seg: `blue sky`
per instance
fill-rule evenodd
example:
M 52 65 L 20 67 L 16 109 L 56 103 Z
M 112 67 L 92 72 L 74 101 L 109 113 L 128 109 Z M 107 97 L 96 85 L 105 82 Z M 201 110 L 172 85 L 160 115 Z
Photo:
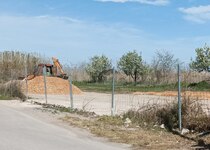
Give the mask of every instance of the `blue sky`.
M 176 57 L 185 62 L 189 62 L 191 58 L 195 56 L 194 48 L 202 47 L 206 43 L 210 46 L 210 0 L 0 0 L 0 50 L 19 50 L 29 52 L 36 52 L 50 57 L 53 56 L 59 57 L 61 61 L 75 64 L 86 61 L 86 63 L 91 56 L 104 54 L 112 59 L 114 63 L 125 53 L 131 50 L 136 50 L 143 55 L 144 61 L 151 62 L 156 50 L 164 50 L 171 51 Z

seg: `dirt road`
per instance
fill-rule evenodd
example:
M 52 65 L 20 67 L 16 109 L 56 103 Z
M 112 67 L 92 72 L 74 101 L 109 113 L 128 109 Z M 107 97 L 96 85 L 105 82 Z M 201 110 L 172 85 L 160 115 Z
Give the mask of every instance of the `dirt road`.
M 35 106 L 29 103 L 21 103 L 17 101 L 0 101 L 0 146 L 1 150 L 62 150 L 85 150 L 83 149 L 90 150 L 119 150 L 128 149 L 128 146 L 120 144 L 116 144 L 110 143 L 102 139 L 96 138 L 91 135 L 83 130 L 67 126 L 61 125 L 61 122 L 50 116 L 49 112 L 42 112 L 36 108 L 39 106 Z

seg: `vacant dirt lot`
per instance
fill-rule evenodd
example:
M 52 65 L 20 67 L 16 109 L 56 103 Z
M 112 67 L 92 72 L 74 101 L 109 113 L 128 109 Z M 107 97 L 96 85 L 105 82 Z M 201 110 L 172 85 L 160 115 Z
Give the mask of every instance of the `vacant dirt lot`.
M 149 93 L 136 93 L 134 94 L 115 94 L 114 98 L 115 100 L 115 112 L 116 114 L 120 114 L 129 110 L 130 109 L 137 109 L 150 105 L 163 105 L 171 103 L 177 103 L 177 98 L 173 92 L 174 95 L 168 96 L 163 95 L 160 93 L 153 94 Z M 111 94 L 98 93 L 92 92 L 83 92 L 82 94 L 78 95 L 74 95 L 73 98 L 74 108 L 82 109 L 88 111 L 94 112 L 99 115 L 110 115 L 111 113 L 111 98 L 112 98 Z M 49 104 L 55 104 L 64 106 L 69 107 L 70 105 L 70 96 L 68 95 L 48 95 L 48 100 L 47 100 Z M 209 112 L 210 104 L 210 100 L 200 97 L 199 101 L 202 105 L 205 110 Z M 31 95 L 29 96 L 33 98 L 31 100 L 43 103 L 45 103 L 45 99 L 44 95 Z

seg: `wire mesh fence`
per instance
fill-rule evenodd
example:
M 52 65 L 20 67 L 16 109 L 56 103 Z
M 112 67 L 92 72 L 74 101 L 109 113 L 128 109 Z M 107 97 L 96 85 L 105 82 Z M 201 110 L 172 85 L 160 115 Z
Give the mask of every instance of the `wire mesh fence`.
M 210 116 L 210 110 L 209 112 L 210 104 L 210 93 L 209 88 L 210 82 L 210 73 L 208 72 L 197 72 L 189 70 L 188 72 L 184 71 L 182 73 L 182 94 L 183 100 L 187 101 L 191 101 L 190 102 L 191 107 L 196 107 L 194 106 L 198 105 L 203 108 L 201 109 Z
M 73 80 L 73 81 L 50 76 L 44 74 L 43 76 L 36 76 L 29 80 L 26 79 L 18 80 L 21 73 L 25 78 L 29 73 L 26 61 L 25 64 L 19 70 L 17 75 L 16 71 L 12 68 L 8 68 L 6 77 L 1 74 L 1 85 L 6 85 L 7 89 L 11 89 L 14 87 L 13 82 L 17 82 L 28 98 L 29 96 L 29 101 L 34 101 L 44 103 L 53 104 L 80 109 L 86 111 L 94 112 L 99 115 L 120 115 L 130 110 L 137 110 L 155 105 L 161 107 L 166 107 L 170 104 L 178 104 L 178 75 L 176 71 L 164 77 L 158 82 L 150 77 L 147 77 L 147 82 L 141 82 L 137 84 L 131 83 L 132 79 L 120 72 L 112 72 L 109 76 L 109 81 L 102 83 L 94 83 L 84 82 L 80 84 Z M 210 72 L 198 72 L 182 67 L 180 72 L 181 84 L 181 97 L 182 103 L 188 103 L 195 111 L 197 108 L 197 112 L 188 111 L 188 113 L 195 116 L 201 113 L 205 113 L 210 116 Z M 4 58 L 2 56 L 1 65 L 4 66 Z M 7 90 L 11 92 L 12 90 Z
M 115 82 L 109 82 L 101 84 L 102 89 L 97 89 L 99 85 L 92 86 L 98 90 L 92 90 L 88 91 L 85 90 L 80 93 L 74 93 L 74 86 L 71 92 L 70 84 L 69 80 L 64 81 L 68 83 L 69 87 L 64 87 L 68 89 L 66 94 L 54 94 L 50 92 L 47 95 L 47 103 L 61 105 L 68 107 L 72 107 L 88 111 L 94 112 L 100 115 L 110 115 L 112 114 L 119 115 L 131 109 L 136 110 L 145 107 L 149 105 L 154 105 L 165 106 L 171 103 L 178 103 L 178 89 L 177 80 L 178 78 L 176 73 L 176 81 L 173 85 L 173 89 L 167 88 L 162 88 L 160 84 L 160 89 L 151 90 L 146 88 L 151 88 L 155 84 L 143 85 L 130 85 L 122 84 L 120 80 L 115 80 Z M 209 114 L 210 102 L 209 104 L 210 93 L 208 87 L 205 88 L 205 86 L 209 86 L 208 80 L 210 76 L 210 73 L 200 73 L 192 71 L 181 70 L 181 97 L 183 102 L 189 100 L 191 101 L 192 106 L 199 103 L 204 111 Z M 42 94 L 28 94 L 32 97 L 36 98 L 35 101 L 46 102 L 46 98 L 43 90 Z M 52 77 L 47 77 L 46 82 L 47 88 L 49 83 Z M 42 81 L 38 80 L 37 82 L 43 82 L 42 85 L 44 87 L 44 78 Z M 57 86 L 59 89 L 59 83 L 53 86 Z M 50 87 L 47 91 L 51 91 Z M 107 88 L 109 86 L 108 90 L 103 90 Z M 80 88 L 79 84 L 77 88 Z M 114 87 L 114 91 L 112 90 Z

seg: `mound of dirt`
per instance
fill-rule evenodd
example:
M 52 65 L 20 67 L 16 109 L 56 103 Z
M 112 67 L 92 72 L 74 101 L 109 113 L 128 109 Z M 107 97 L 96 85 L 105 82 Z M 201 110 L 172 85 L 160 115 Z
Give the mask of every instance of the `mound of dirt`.
M 69 90 L 69 81 L 61 78 L 55 77 L 46 77 L 47 93 L 47 94 L 58 95 L 68 95 L 70 93 Z M 43 76 L 38 76 L 32 79 L 33 80 L 28 80 L 28 93 L 31 94 L 44 94 L 44 80 Z M 82 92 L 79 88 L 73 85 L 72 86 L 73 94 L 81 94 Z

